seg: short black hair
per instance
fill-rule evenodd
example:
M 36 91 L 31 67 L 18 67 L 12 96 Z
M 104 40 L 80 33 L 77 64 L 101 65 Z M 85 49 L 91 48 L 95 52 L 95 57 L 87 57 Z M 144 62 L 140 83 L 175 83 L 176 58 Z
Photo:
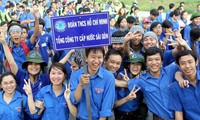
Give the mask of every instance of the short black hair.
M 176 57 L 176 64 L 179 65 L 181 64 L 179 64 L 179 60 L 182 56 L 191 55 L 194 59 L 196 62 L 197 60 L 197 55 L 194 51 L 188 50 L 185 50 L 181 51 L 177 53 L 175 59 Z
M 68 75 L 65 65 L 61 63 L 57 62 L 56 62 L 52 64 L 49 69 L 48 73 L 50 74 L 50 73 L 52 69 L 53 68 L 57 68 L 61 70 L 65 75 L 66 77 Z
M 200 38 L 200 28 L 198 27 L 194 27 L 190 30 L 190 34 L 191 42 L 193 42 L 197 41 L 198 38 Z
M 174 3 L 170 3 L 169 5 L 169 9 L 171 9 L 175 7 L 175 4 Z
M 177 9 L 175 10 L 170 13 L 170 17 L 173 17 L 173 15 L 178 16 L 180 15 L 180 10 Z
M 43 25 L 44 28 L 45 24 L 45 23 L 43 19 L 39 18 L 39 25 Z
M 127 23 L 134 24 L 136 21 L 136 19 L 132 16 L 128 16 L 127 19 Z
M 163 6 L 159 6 L 157 10 L 164 10 L 164 7 Z
M 120 55 L 122 59 L 122 56 L 118 51 L 113 49 L 109 49 L 105 55 L 104 60 L 107 61 L 111 55 Z
M 158 16 L 159 14 L 158 10 L 154 9 L 151 9 L 150 12 L 150 14 L 154 16 Z
M 160 56 L 162 61 L 163 61 L 163 53 L 161 49 L 157 47 L 151 47 L 147 49 L 144 55 L 145 61 L 146 62 L 147 61 L 147 57 L 150 56 L 154 55 L 158 53 L 159 53 Z
M 26 30 L 27 34 L 28 32 L 28 28 L 26 26 L 22 26 L 21 28 Z
M 153 31 L 153 28 L 158 27 L 156 26 L 160 24 L 161 26 L 161 23 L 159 22 L 153 22 L 150 27 L 150 31 Z
M 7 76 L 11 75 L 15 80 L 16 83 L 16 76 L 11 72 L 7 72 L 3 73 L 0 77 L 0 84 L 2 84 L 2 81 L 5 76 Z
M 101 51 L 103 55 L 103 58 L 105 56 L 105 52 L 103 47 L 101 46 L 99 47 L 95 47 L 87 48 L 85 49 L 86 53 L 86 57 L 88 57 L 88 56 L 91 51 L 96 53 L 96 51 Z
M 166 20 L 164 22 L 163 20 L 162 27 L 165 28 L 172 28 L 173 26 L 174 25 L 170 22 L 172 21 Z

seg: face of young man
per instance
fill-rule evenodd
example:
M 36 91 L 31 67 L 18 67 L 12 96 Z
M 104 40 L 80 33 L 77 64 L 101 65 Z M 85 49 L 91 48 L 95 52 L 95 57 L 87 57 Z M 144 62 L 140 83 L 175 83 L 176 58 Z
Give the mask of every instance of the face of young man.
M 105 66 L 106 69 L 113 73 L 114 73 L 120 68 L 122 60 L 122 57 L 119 55 L 112 54 L 114 55 L 110 55 L 107 61 L 104 62 Z
M 98 71 L 103 62 L 103 55 L 102 51 L 98 50 L 94 51 L 92 49 L 88 55 L 87 59 L 86 60 L 88 64 L 88 70 L 90 74 L 91 75 L 95 75 Z
M 149 56 L 147 56 L 146 60 L 146 64 L 149 69 L 150 69 L 150 73 L 153 75 L 161 74 L 160 73 L 160 69 L 162 65 L 162 61 L 161 57 L 159 53 L 157 53 L 157 54 Z
M 145 37 L 143 41 L 143 45 L 145 49 L 149 49 L 148 48 L 157 46 L 158 44 L 157 40 L 153 39 L 155 38 L 149 37 Z
M 162 32 L 162 28 L 161 24 L 158 24 L 157 26 L 153 28 L 153 32 L 158 36 L 160 36 Z
M 180 57 L 179 62 L 179 67 L 185 76 L 188 77 L 195 75 L 196 71 L 197 61 L 195 61 L 195 59 L 190 55 L 187 55 Z

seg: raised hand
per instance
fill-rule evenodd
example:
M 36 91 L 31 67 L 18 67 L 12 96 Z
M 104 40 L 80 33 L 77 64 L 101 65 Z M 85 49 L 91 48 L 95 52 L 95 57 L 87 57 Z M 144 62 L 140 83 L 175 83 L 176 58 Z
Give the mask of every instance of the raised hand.
M 122 79 L 127 82 L 131 79 L 128 77 L 126 69 L 124 69 L 124 74 L 120 73 L 121 76 L 122 74 Z
M 0 29 L 0 43 L 5 44 L 6 44 L 6 42 L 5 35 L 2 29 Z
M 66 83 L 66 89 L 64 93 L 64 96 L 66 100 L 70 98 L 70 93 L 71 93 L 70 89 L 70 85 L 67 85 Z
M 132 90 L 126 98 L 128 101 L 135 99 L 137 97 L 136 93 L 141 89 L 139 88 L 135 90 L 136 87 L 135 84 Z
M 28 79 L 28 83 L 24 78 L 25 85 L 24 83 L 23 89 L 27 95 L 27 96 L 32 95 L 32 92 L 30 79 Z

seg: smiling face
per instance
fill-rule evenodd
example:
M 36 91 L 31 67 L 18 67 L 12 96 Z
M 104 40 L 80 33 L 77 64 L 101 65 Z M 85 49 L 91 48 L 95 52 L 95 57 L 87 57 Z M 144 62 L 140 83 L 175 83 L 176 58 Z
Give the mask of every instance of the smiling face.
M 155 75 L 160 74 L 160 69 L 162 65 L 162 61 L 161 57 L 159 53 L 157 53 L 157 54 L 149 56 L 147 56 L 146 63 L 147 66 L 150 70 L 150 72 L 152 75 L 157 74 Z
M 103 62 L 103 56 L 104 58 L 102 51 L 98 50 L 94 51 L 95 50 L 91 50 L 88 55 L 86 59 L 86 60 L 88 64 L 88 70 L 91 75 L 95 75 L 98 71 Z
M 10 34 L 10 36 L 11 40 L 15 43 L 13 44 L 19 45 L 20 44 L 21 32 L 17 30 L 13 30 Z
M 132 39 L 131 42 L 131 43 L 135 45 L 139 45 L 141 43 L 143 35 L 141 32 L 137 32 L 137 36 Z
M 195 74 L 196 72 L 196 67 L 198 63 L 197 64 L 197 60 L 196 62 L 195 59 L 190 55 L 187 55 L 180 57 L 179 62 L 179 67 L 183 73 L 187 78 L 189 78 L 194 75 L 197 75 Z
M 142 68 L 142 64 L 140 63 L 130 63 L 129 68 L 129 69 L 131 73 L 131 74 L 136 75 L 138 75 L 140 72 Z
M 193 22 L 195 25 L 196 26 L 200 25 L 200 17 L 197 17 L 193 19 Z
M 14 78 L 12 77 L 14 76 L 8 75 L 7 76 L 3 76 L 5 77 L 3 78 L 1 83 L 1 87 L 5 92 L 7 94 L 13 94 L 16 88 L 16 82 Z
M 37 63 L 29 62 L 27 66 L 28 73 L 32 76 L 36 76 L 40 73 L 41 69 L 41 67 L 39 63 Z
M 148 36 L 144 38 L 143 43 L 144 48 L 147 49 L 151 47 L 154 47 L 158 45 L 157 39 L 156 41 L 154 38 Z
M 51 83 L 55 85 L 61 85 L 62 84 L 64 79 L 65 79 L 65 74 L 61 69 L 54 67 L 53 67 L 50 72 L 49 74 Z
M 122 57 L 119 55 L 112 54 L 114 55 L 110 55 L 107 61 L 104 62 L 105 66 L 106 69 L 113 73 L 114 73 L 120 68 L 122 60 Z

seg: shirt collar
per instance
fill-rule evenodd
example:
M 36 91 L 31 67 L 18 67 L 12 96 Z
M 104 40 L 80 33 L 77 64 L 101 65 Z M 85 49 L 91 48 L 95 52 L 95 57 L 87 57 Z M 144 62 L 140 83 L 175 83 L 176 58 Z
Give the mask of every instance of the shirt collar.
M 99 76 L 97 77 L 103 78 L 103 69 L 101 65 L 98 71 L 94 76 Z M 81 73 L 84 74 L 84 70 L 83 67 Z M 89 73 L 88 70 L 88 65 L 87 68 L 87 73 Z
M 157 78 L 153 76 L 150 74 L 150 71 L 148 71 L 146 77 L 148 79 L 153 78 Z M 163 68 L 161 66 L 160 70 L 161 74 L 160 72 L 160 77 L 158 78 L 161 78 L 165 72 Z
M 15 90 L 14 96 L 13 97 L 11 101 L 11 102 L 18 99 L 22 98 L 22 94 L 19 92 Z M 0 100 L 1 98 L 0 102 L 2 103 L 4 101 L 3 96 L 3 95 L 5 92 L 6 91 L 2 91 L 1 93 L 0 91 Z
M 48 85 L 46 90 L 45 93 L 51 93 L 52 95 L 53 92 L 52 88 L 52 84 L 51 84 L 49 85 Z M 59 96 L 63 94 L 64 94 L 65 88 L 63 84 L 62 89 L 62 90 Z

